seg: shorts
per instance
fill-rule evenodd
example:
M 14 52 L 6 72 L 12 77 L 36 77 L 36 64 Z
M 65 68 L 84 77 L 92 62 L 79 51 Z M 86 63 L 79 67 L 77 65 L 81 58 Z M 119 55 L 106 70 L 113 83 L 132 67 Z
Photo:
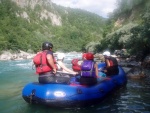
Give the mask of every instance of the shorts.
M 51 72 L 47 72 L 49 73 L 40 74 L 38 78 L 39 82 L 40 83 L 44 84 L 53 83 L 68 84 L 70 83 L 70 77 L 66 76 L 60 76 L 56 75 Z
M 52 72 L 49 72 L 45 73 L 39 74 L 38 81 L 39 79 L 39 83 L 47 84 L 48 83 L 55 83 L 55 76 Z

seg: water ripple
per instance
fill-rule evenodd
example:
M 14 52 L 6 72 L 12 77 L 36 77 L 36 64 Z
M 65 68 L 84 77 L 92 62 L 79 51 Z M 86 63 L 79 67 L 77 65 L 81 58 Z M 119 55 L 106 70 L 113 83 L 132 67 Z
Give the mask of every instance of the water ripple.
M 0 87 L 0 113 L 150 113 L 150 82 L 150 78 L 148 78 L 142 81 L 136 81 L 128 80 L 128 82 L 126 88 L 120 89 L 113 93 L 105 99 L 100 103 L 89 107 L 81 108 L 75 108 L 69 109 L 71 108 L 61 109 L 57 109 L 39 105 L 31 105 L 25 102 L 22 97 L 22 90 L 25 85 L 30 82 L 37 81 L 37 77 L 34 73 L 35 70 L 32 70 L 32 61 L 30 60 L 25 60 L 23 61 L 8 61 L 0 62 L 0 80 L 1 78 Z M 69 58 L 65 61 L 66 65 L 71 68 L 70 59 L 74 58 L 75 56 L 76 55 L 67 54 Z M 81 54 L 78 56 L 81 57 Z

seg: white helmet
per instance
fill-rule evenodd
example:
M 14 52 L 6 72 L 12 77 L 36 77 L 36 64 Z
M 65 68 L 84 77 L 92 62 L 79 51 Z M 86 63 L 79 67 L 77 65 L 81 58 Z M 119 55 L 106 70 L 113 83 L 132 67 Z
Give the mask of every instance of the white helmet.
M 58 59 L 63 59 L 65 56 L 65 54 L 63 53 L 58 53 L 57 58 Z
M 104 53 L 103 51 L 103 55 L 108 56 L 110 56 L 110 52 L 109 51 L 105 51 Z

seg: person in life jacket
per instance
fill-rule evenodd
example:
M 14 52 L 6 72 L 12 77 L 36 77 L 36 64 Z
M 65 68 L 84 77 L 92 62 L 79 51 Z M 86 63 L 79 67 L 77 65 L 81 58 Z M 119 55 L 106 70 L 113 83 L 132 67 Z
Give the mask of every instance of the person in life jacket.
M 55 60 L 53 54 L 52 47 L 53 49 L 53 44 L 49 42 L 44 42 L 42 45 L 42 52 L 40 52 L 37 54 L 33 60 L 33 61 L 35 64 L 36 69 L 36 73 L 40 74 L 39 75 L 39 79 L 38 77 L 39 81 L 39 83 L 51 83 L 55 82 L 55 78 L 54 77 L 56 73 L 56 69 L 57 67 L 55 63 Z M 40 62 L 41 63 L 37 64 L 36 60 L 38 61 L 39 59 L 40 58 Z M 37 56 L 40 55 L 42 56 L 40 57 Z M 37 57 L 37 60 L 36 58 Z
M 64 73 L 69 73 L 75 75 L 79 73 L 75 72 L 72 70 L 66 67 L 64 63 L 63 64 L 64 57 L 65 59 L 65 54 L 63 53 L 58 53 L 57 58 L 57 63 L 58 71 L 60 71 Z
M 107 76 L 116 75 L 119 73 L 118 64 L 117 60 L 115 60 L 117 59 L 111 56 L 109 51 L 105 51 L 103 54 L 104 56 L 106 65 L 106 69 L 103 71 L 105 72 Z
M 80 83 L 83 84 L 88 85 L 92 85 L 96 83 L 97 83 L 98 71 L 98 67 L 96 63 L 95 61 L 94 63 L 94 55 L 91 53 L 84 53 L 83 55 L 83 59 L 84 59 L 82 64 L 81 67 L 81 74 Z
M 78 72 L 82 71 L 81 70 L 80 60 L 78 58 L 74 58 L 73 60 L 72 58 L 71 64 L 72 62 L 72 67 L 73 71 Z
M 83 53 L 82 55 L 82 59 L 76 58 L 72 59 L 71 64 L 72 62 L 72 67 L 73 71 L 80 73 L 81 71 L 81 66 L 83 62 L 86 58 L 86 53 Z

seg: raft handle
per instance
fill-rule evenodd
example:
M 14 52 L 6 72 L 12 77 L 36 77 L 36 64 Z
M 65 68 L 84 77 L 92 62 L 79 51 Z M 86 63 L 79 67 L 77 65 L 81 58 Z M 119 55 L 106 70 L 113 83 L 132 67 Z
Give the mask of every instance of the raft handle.
M 99 91 L 102 93 L 104 93 L 104 89 L 100 88 Z
M 36 90 L 34 88 L 29 96 L 30 102 L 31 105 L 33 101 L 33 99 L 35 95 Z
M 77 87 L 77 92 L 78 94 L 82 94 L 82 90 L 78 88 Z

